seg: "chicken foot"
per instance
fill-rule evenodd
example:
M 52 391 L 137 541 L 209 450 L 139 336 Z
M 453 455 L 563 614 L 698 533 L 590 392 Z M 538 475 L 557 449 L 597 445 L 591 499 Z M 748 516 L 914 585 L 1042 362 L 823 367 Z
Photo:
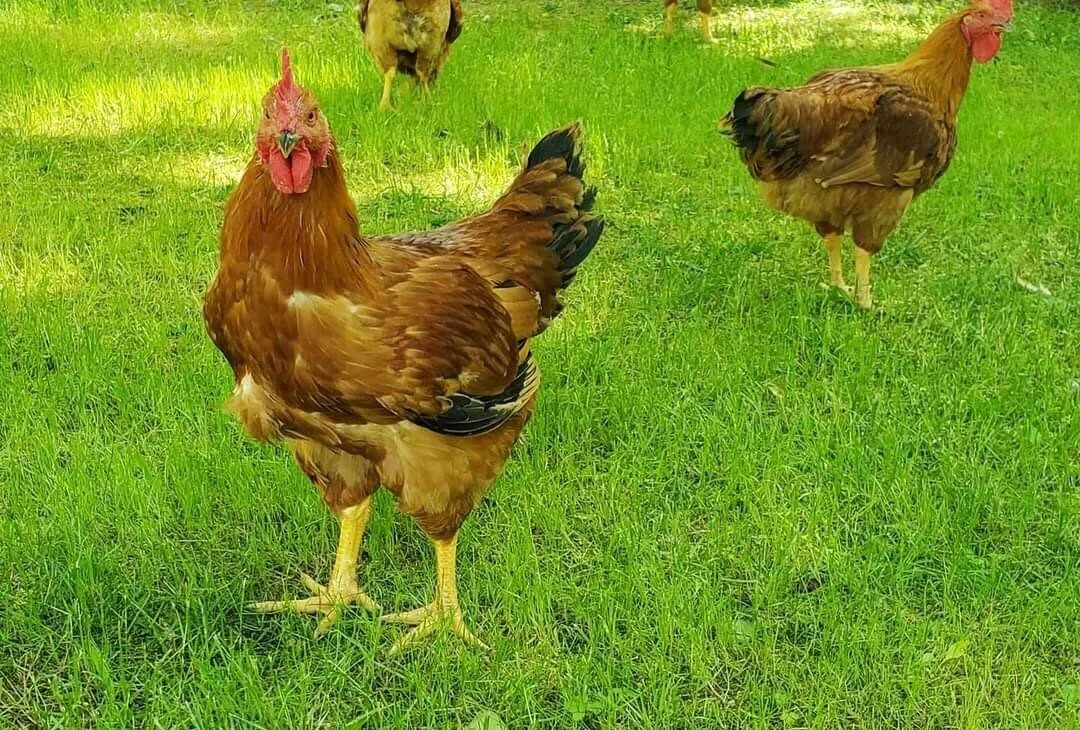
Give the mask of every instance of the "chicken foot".
M 334 565 L 327 585 L 322 585 L 306 574 L 301 574 L 302 582 L 313 595 L 307 598 L 288 601 L 268 601 L 252 604 L 250 608 L 261 613 L 269 613 L 289 611 L 324 615 L 315 629 L 315 638 L 325 636 L 341 616 L 345 606 L 356 603 L 373 612 L 381 612 L 378 604 L 359 588 L 356 577 L 357 564 L 363 535 L 371 513 L 371 498 L 367 497 L 361 504 L 344 509 L 340 516 L 340 536 Z
M 465 623 L 458 601 L 456 578 L 456 545 L 457 535 L 447 540 L 434 540 L 436 563 L 437 591 L 435 599 L 428 605 L 414 610 L 384 616 L 383 620 L 392 623 L 401 623 L 415 626 L 393 645 L 390 651 L 391 656 L 397 654 L 444 627 L 448 628 L 468 644 L 478 646 L 485 650 L 489 648 L 475 636 Z

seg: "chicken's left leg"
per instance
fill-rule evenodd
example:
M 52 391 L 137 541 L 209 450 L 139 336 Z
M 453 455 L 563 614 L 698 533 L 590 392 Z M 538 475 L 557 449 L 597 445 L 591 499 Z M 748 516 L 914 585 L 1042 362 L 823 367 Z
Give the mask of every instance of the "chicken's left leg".
M 855 253 L 856 285 L 856 295 L 857 303 L 864 309 L 870 309 L 872 306 L 872 300 L 870 288 L 870 265 L 872 253 L 862 248 L 855 246 Z
M 416 626 L 393 645 L 389 653 L 397 654 L 445 625 L 467 643 L 488 649 L 465 624 L 458 600 L 456 581 L 456 545 L 457 539 L 456 535 L 446 540 L 433 540 L 435 550 L 437 573 L 437 593 L 433 602 L 424 607 L 406 612 L 384 616 L 385 621 L 409 624 Z
M 830 279 L 831 284 L 851 296 L 853 292 L 851 288 L 844 282 L 841 252 L 843 238 L 843 234 L 830 233 L 824 237 L 824 241 L 828 256 L 829 261 Z
M 387 111 L 391 109 L 391 97 L 392 87 L 397 71 L 396 65 L 392 65 L 385 72 L 383 77 L 384 83 L 383 91 L 379 106 L 380 111 Z
M 373 612 L 381 611 L 380 607 L 359 588 L 356 577 L 357 563 L 364 532 L 371 514 L 371 499 L 369 495 L 361 504 L 343 509 L 340 516 L 340 534 L 336 557 L 329 582 L 324 586 L 305 574 L 301 575 L 304 585 L 313 595 L 308 598 L 289 601 L 269 601 L 252 604 L 252 608 L 259 612 L 274 612 L 291 611 L 325 614 L 315 631 L 316 638 L 325 635 L 339 618 L 345 605 L 356 603 Z

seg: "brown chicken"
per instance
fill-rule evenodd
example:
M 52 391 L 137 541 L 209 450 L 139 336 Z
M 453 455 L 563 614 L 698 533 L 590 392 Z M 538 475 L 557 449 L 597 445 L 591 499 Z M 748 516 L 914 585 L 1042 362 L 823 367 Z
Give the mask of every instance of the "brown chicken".
M 699 12 L 699 21 L 705 40 L 709 43 L 717 43 L 712 33 L 711 22 L 712 4 L 711 0 L 697 0 L 697 5 Z M 664 0 L 665 4 L 666 14 L 665 30 L 668 35 L 672 35 L 674 31 L 674 24 L 678 9 L 679 0 Z
M 870 260 L 896 226 L 913 198 L 930 188 L 946 170 L 955 149 L 957 114 L 967 88 L 973 59 L 985 64 L 1000 50 L 1002 32 L 1011 26 L 1012 0 L 978 0 L 942 23 L 916 51 L 897 64 L 820 72 L 801 87 L 788 89 L 750 88 L 740 94 L 723 122 L 769 206 L 812 223 L 826 245 L 832 284 L 851 295 L 843 277 L 840 250 L 845 231 L 851 231 L 855 245 L 856 299 L 863 308 L 871 307 Z
M 452 43 L 461 35 L 464 19 L 460 0 L 359 0 L 359 23 L 366 45 L 382 71 L 384 84 L 379 109 L 389 110 L 393 80 L 399 71 L 414 77 L 426 94 L 446 60 Z
M 462 638 L 475 643 L 459 609 L 455 574 L 456 534 L 494 480 L 534 408 L 541 378 L 528 345 L 562 309 L 557 293 L 568 285 L 601 236 L 604 219 L 590 214 L 596 190 L 585 189 L 577 123 L 543 137 L 527 158 L 523 170 L 488 212 L 430 231 L 375 237 L 362 236 L 327 120 L 312 94 L 294 81 L 287 52 L 282 55 L 282 79 L 265 95 L 254 155 L 227 205 L 220 240 L 219 271 L 204 300 L 204 315 L 209 334 L 234 371 L 236 386 L 227 406 L 256 440 L 283 440 L 340 522 L 340 541 L 330 579 L 325 586 L 304 575 L 311 598 L 257 604 L 259 611 L 293 610 L 324 614 L 316 633 L 323 635 L 350 602 L 379 610 L 357 584 L 357 561 L 373 493 L 381 484 L 396 496 L 400 510 L 413 517 L 434 543 L 438 592 L 429 606 L 384 618 L 416 626 L 394 646 L 396 651 L 446 623 Z

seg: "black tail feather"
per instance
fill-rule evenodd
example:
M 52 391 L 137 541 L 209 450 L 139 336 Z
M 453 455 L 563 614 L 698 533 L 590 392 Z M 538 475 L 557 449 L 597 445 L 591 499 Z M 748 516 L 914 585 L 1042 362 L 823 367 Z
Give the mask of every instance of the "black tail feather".
M 753 117 L 753 113 L 756 105 L 764 93 L 763 89 L 748 89 L 741 92 L 735 99 L 731 110 L 723 120 L 727 128 L 725 134 L 741 149 L 751 151 L 756 150 L 760 141 L 759 131 Z
M 731 111 L 724 117 L 725 133 L 739 149 L 741 158 L 754 178 L 768 180 L 787 178 L 797 173 L 806 162 L 800 151 L 800 135 L 797 126 L 773 123 L 780 101 L 781 90 L 762 88 L 752 88 L 743 91 L 735 100 Z
M 575 122 L 561 129 L 551 132 L 538 142 L 528 157 L 526 168 L 531 168 L 551 159 L 565 159 L 567 173 L 581 181 L 584 188 L 580 202 L 576 206 L 578 214 L 571 222 L 555 224 L 549 248 L 559 257 L 559 269 L 563 274 L 560 289 L 567 287 L 573 280 L 578 266 L 587 258 L 599 240 L 605 225 L 604 218 L 590 214 L 594 206 L 598 190 L 594 187 L 585 187 L 584 178 L 586 166 L 582 157 L 580 122 Z
M 459 392 L 448 397 L 449 409 L 433 417 L 415 415 L 409 420 L 434 432 L 456 436 L 471 436 L 486 433 L 500 426 L 519 412 L 535 392 L 538 384 L 538 370 L 530 354 L 519 364 L 514 380 L 500 393 L 492 396 L 477 396 Z
M 569 284 L 577 267 L 584 261 L 593 250 L 603 231 L 605 223 L 604 218 L 593 218 L 585 221 L 585 236 L 576 238 L 576 245 L 560 256 L 560 270 L 564 272 L 564 287 Z
M 567 164 L 567 172 L 582 181 L 586 167 L 582 159 L 580 146 L 581 130 L 580 122 L 575 122 L 567 126 L 549 133 L 536 144 L 531 152 L 527 161 L 526 168 L 531 168 L 548 160 L 556 158 L 564 159 Z

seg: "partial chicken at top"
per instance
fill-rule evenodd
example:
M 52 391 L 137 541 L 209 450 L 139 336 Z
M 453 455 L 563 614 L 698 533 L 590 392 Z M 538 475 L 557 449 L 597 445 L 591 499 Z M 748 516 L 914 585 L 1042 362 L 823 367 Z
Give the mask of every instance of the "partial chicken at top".
M 870 261 L 899 222 L 913 199 L 930 188 L 946 172 L 957 144 L 957 116 L 969 82 L 973 62 L 986 63 L 996 57 L 1013 16 L 1012 0 L 978 0 L 945 20 L 913 53 L 899 63 L 826 71 L 813 76 L 804 86 L 785 89 L 758 87 L 743 90 L 723 122 L 768 206 L 812 223 L 824 241 L 828 256 L 831 284 L 854 297 L 862 308 L 871 308 Z M 853 293 L 844 281 L 840 249 L 846 230 L 854 238 L 856 285 Z
M 702 34 L 705 41 L 711 44 L 717 42 L 713 34 L 711 25 L 712 5 L 712 0 L 697 0 L 698 16 Z M 669 36 L 673 35 L 678 12 L 679 0 L 664 0 L 665 8 L 665 33 Z
M 359 24 L 366 45 L 383 74 L 383 90 L 379 106 L 384 111 L 390 109 L 393 82 L 398 72 L 414 77 L 425 95 L 430 94 L 430 86 L 436 79 L 449 54 L 451 45 L 456 41 L 462 32 L 464 16 L 460 0 L 359 0 Z
M 310 597 L 257 604 L 260 611 L 292 610 L 323 615 L 316 633 L 326 633 L 349 603 L 380 610 L 357 583 L 357 562 L 374 492 L 381 484 L 397 497 L 399 509 L 418 523 L 435 545 L 437 594 L 429 605 L 383 618 L 416 626 L 394 646 L 398 651 L 445 625 L 467 641 L 479 643 L 464 622 L 456 587 L 457 530 L 496 478 L 535 407 L 541 377 L 529 345 L 563 311 L 560 296 L 601 236 L 604 220 L 591 212 L 596 192 L 584 186 L 580 128 L 576 123 L 548 134 L 533 149 L 516 179 L 487 212 L 433 230 L 383 236 L 363 236 L 328 121 L 313 94 L 295 82 L 288 53 L 282 58 L 282 77 L 264 97 L 253 157 L 228 202 L 220 237 L 219 271 L 203 302 L 208 334 L 231 366 L 236 386 L 227 405 L 254 439 L 285 442 L 340 524 L 340 540 L 330 579 L 325 585 L 303 575 Z

